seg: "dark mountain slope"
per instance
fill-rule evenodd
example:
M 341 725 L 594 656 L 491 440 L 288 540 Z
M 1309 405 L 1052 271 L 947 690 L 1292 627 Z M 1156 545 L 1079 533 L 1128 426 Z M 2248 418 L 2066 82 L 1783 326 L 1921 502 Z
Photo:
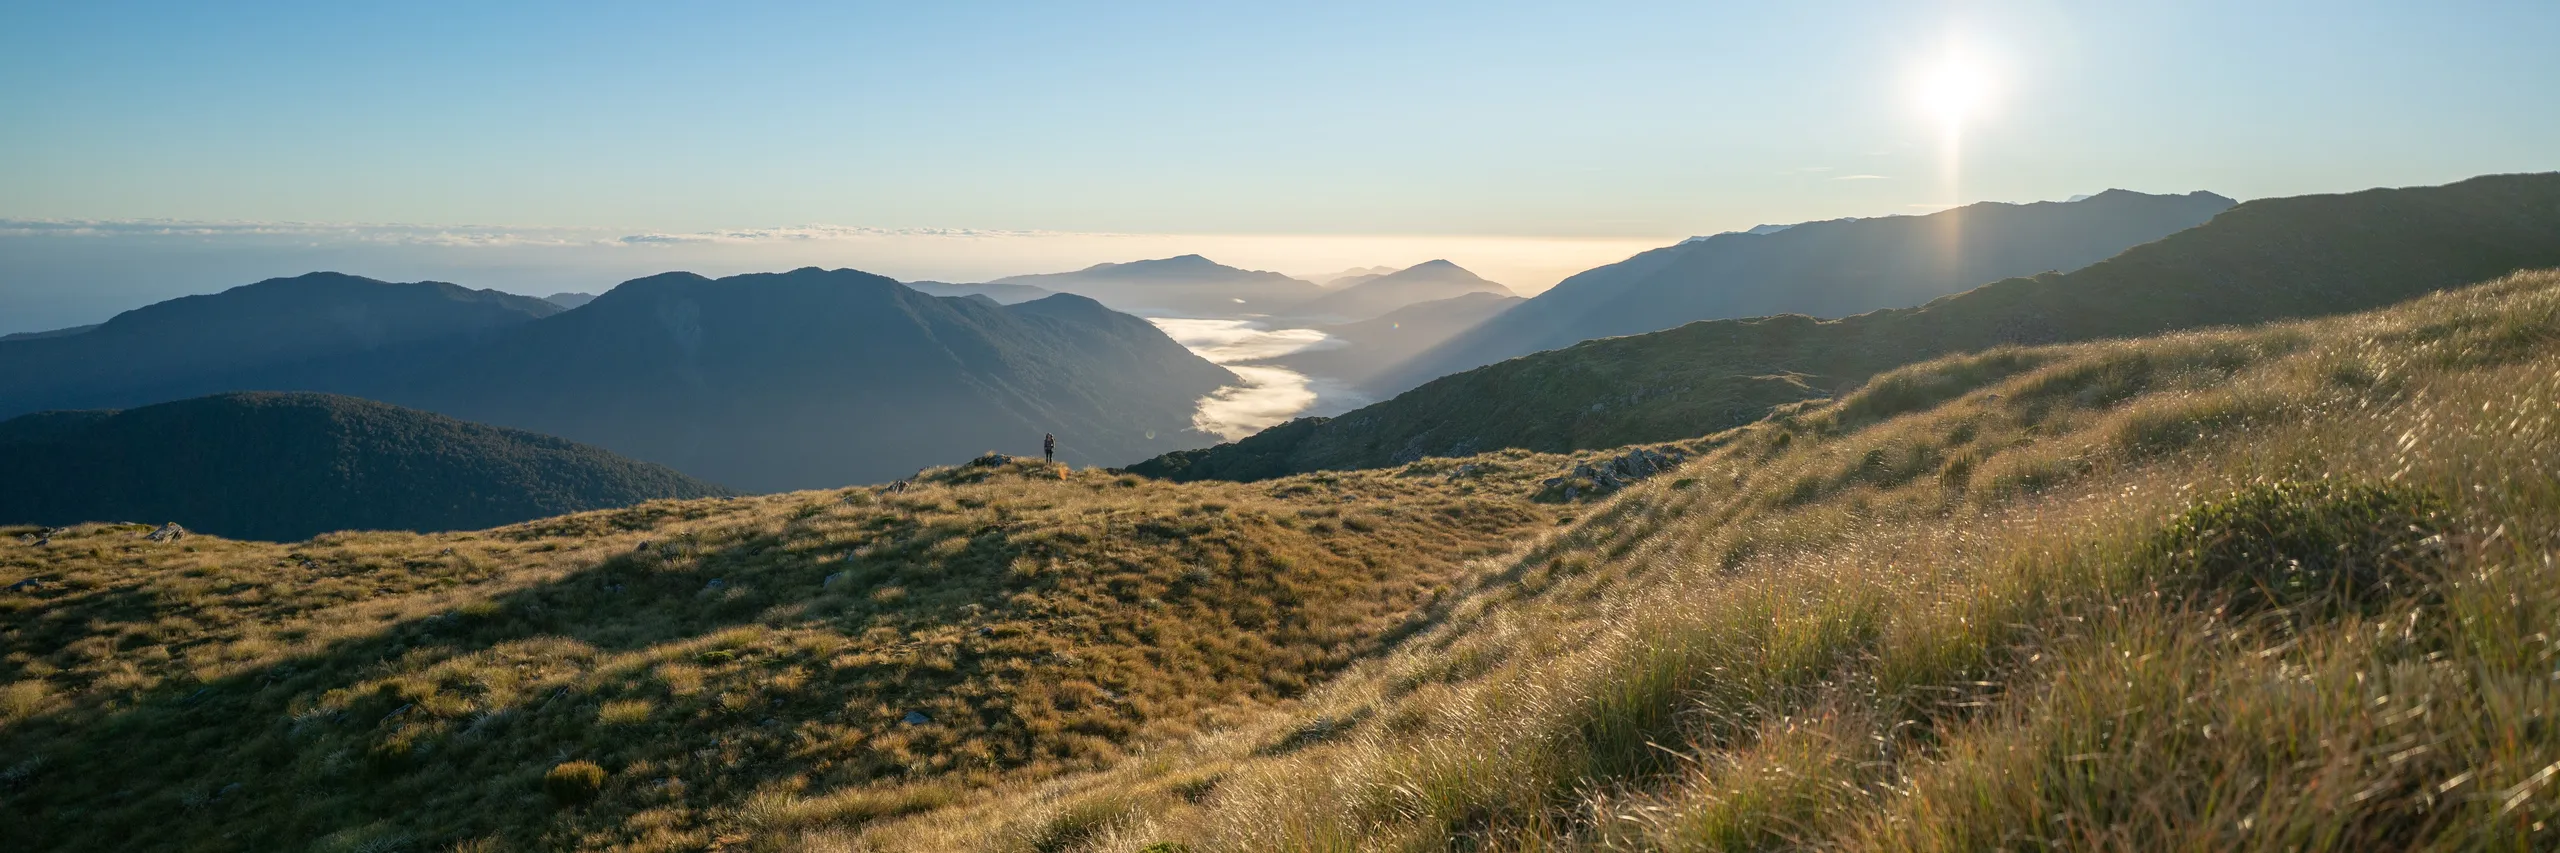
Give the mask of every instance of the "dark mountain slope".
M 438 338 L 485 333 L 559 313 L 562 308 L 539 299 L 436 282 L 396 283 L 323 272 L 244 285 L 214 294 L 183 297 L 124 312 L 88 332 L 60 337 L 0 341 L 0 417 L 48 409 L 117 408 L 240 389 L 224 384 L 223 375 L 321 358 L 341 358 Z
M 986 283 L 969 283 L 959 284 L 936 281 L 910 281 L 903 284 L 929 295 L 949 297 L 983 296 L 1002 304 L 1016 304 L 1052 295 L 1054 291 L 1029 285 Z
M 1593 341 L 1445 377 L 1388 401 L 1326 421 L 1277 426 L 1283 437 L 1160 457 L 1131 469 L 1175 479 L 1226 470 L 1291 471 L 1365 467 L 1507 447 L 1562 451 L 1697 436 L 1757 419 L 1779 404 L 1840 393 L 1881 371 L 1941 355 L 2000 346 L 2087 340 L 2363 310 L 2521 269 L 2560 265 L 2560 173 L 2481 177 L 2445 186 L 2260 200 L 2241 205 L 2202 225 L 2076 272 L 2003 280 L 1921 306 L 1826 321 L 1795 315 L 1694 323 L 1663 332 Z M 1223 455 L 1255 458 L 1254 465 L 1226 464 Z
M 726 491 L 671 470 L 549 436 L 488 426 L 354 398 L 315 394 L 242 393 L 214 396 L 119 411 L 44 412 L 0 423 L 0 522 L 57 525 L 110 520 L 173 521 L 196 530 L 233 538 L 295 541 L 328 531 L 352 529 L 456 530 L 485 528 L 564 513 L 629 505 L 652 499 L 713 496 Z
M 1381 266 L 1355 267 L 1331 273 L 1296 276 L 1303 280 L 1309 281 L 1328 291 L 1336 290 L 1380 277 L 1398 271 L 1395 267 L 1379 265 Z
M 715 279 L 675 272 L 627 282 L 579 309 L 479 340 L 433 344 L 354 363 L 320 363 L 238 379 L 242 387 L 322 390 L 380 399 L 473 420 L 567 436 L 739 488 L 764 491 L 885 481 L 985 451 L 1031 452 L 1044 432 L 1059 434 L 1062 462 L 1113 464 L 1206 439 L 1189 428 L 1198 398 L 1233 380 L 1233 375 L 1193 355 L 1142 320 L 1111 312 L 1089 299 L 1064 294 L 1007 308 L 975 298 L 934 298 L 867 272 L 813 269 Z
M 1446 260 L 1434 260 L 1388 274 L 1366 279 L 1332 291 L 1286 311 L 1291 316 L 1326 319 L 1338 322 L 1350 322 L 1375 318 L 1400 308 L 1477 293 L 1488 293 L 1506 297 L 1514 294 L 1500 284 L 1486 280 Z
M 1575 275 L 1529 301 L 1388 373 L 1376 390 L 1398 392 L 1437 377 L 1532 352 L 1565 347 L 1584 340 L 1656 331 L 1699 320 L 1790 314 L 1836 318 L 1884 308 L 1913 306 L 1988 281 L 2049 271 L 2073 271 L 2133 247 L 2200 224 L 2235 204 L 2212 193 L 2157 195 L 2111 190 L 2077 202 L 1981 203 L 1933 214 L 1805 223 L 1768 233 L 1736 232 L 1688 241 Z
M 1302 303 L 1324 292 L 1312 283 L 1273 272 L 1247 270 L 1223 265 L 1196 254 L 1163 259 L 1100 264 L 1074 272 L 1013 276 L 995 280 L 994 284 L 1026 285 L 1091 297 L 1122 311 L 1190 316 L 1223 316 L 1244 313 L 1266 313 Z
M 1519 297 L 1490 292 L 1474 292 L 1455 297 L 1410 305 L 1368 320 L 1321 328 L 1337 345 L 1302 351 L 1269 360 L 1274 363 L 1310 375 L 1361 386 L 1373 381 L 1381 371 L 1401 363 L 1522 302 Z
M 34 340 L 66 337 L 87 332 L 98 328 L 99 324 L 92 324 L 42 331 L 13 333 L 0 336 L 0 342 L 26 340 Z

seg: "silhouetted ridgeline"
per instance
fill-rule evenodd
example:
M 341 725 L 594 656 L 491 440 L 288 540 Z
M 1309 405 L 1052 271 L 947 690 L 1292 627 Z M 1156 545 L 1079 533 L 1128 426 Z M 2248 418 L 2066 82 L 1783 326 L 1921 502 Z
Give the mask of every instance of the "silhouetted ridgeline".
M 88 331 L 71 335 L 0 341 L 0 418 L 47 409 L 119 408 L 249 388 L 231 383 L 233 374 L 320 358 L 334 359 L 424 341 L 484 333 L 559 313 L 563 308 L 545 300 L 436 282 L 394 283 L 337 273 L 321 272 L 271 279 L 210 294 L 178 298 L 127 311 Z
M 1045 432 L 1061 436 L 1060 461 L 1110 465 L 1210 439 L 1189 428 L 1198 398 L 1233 380 L 1232 374 L 1194 355 L 1144 321 L 1064 293 L 1007 307 L 976 298 L 934 298 L 867 272 L 811 269 L 717 279 L 676 272 L 627 282 L 574 312 L 507 330 L 486 340 L 417 350 L 344 368 L 328 364 L 282 381 L 572 438 L 749 491 L 767 491 L 884 482 L 987 451 L 1029 452 Z
M 1073 272 L 1011 276 L 995 280 L 990 284 L 1026 285 L 1089 296 L 1123 311 L 1181 314 L 1188 316 L 1219 316 L 1238 313 L 1265 313 L 1302 303 L 1323 293 L 1317 285 L 1277 273 L 1228 267 L 1196 254 L 1162 259 L 1100 264 Z
M 347 394 L 590 443 L 730 486 L 760 491 L 886 481 L 992 449 L 1027 453 L 1044 432 L 1061 436 L 1061 461 L 1111 465 L 1215 439 L 1190 430 L 1197 399 L 1234 379 L 1137 318 L 1110 312 L 1088 298 L 1060 295 L 1006 307 L 982 297 L 938 299 L 866 272 L 812 269 L 718 279 L 676 272 L 628 282 L 571 312 L 544 301 L 440 285 L 395 285 L 327 273 L 278 280 L 130 311 L 98 330 L 63 339 L 0 342 L 0 378 L 7 414 L 47 408 L 120 408 L 227 391 L 278 390 Z
M 1715 235 L 1651 251 L 1570 277 L 1517 307 L 1388 372 L 1372 385 L 1377 393 L 1399 393 L 1429 380 L 1527 353 L 1564 347 L 1585 340 L 1658 331 L 1694 321 L 1784 314 L 1841 317 L 1878 309 L 1914 306 L 1988 281 L 2052 271 L 2071 271 L 2206 221 L 2235 204 L 2231 199 L 2206 192 L 2161 196 L 2111 189 L 2080 201 L 2019 204 L 1983 202 L 1929 215 L 1835 220 Z
M 318 394 L 236 393 L 115 411 L 45 411 L 0 423 L 0 524 L 65 525 L 90 521 L 175 522 L 196 530 L 233 538 L 292 541 L 335 530 L 476 530 L 576 511 L 625 506 L 652 499 L 714 496 L 728 491 L 669 469 L 549 436 L 493 427 L 358 399 Z
M 1287 315 L 1339 322 L 1353 322 L 1371 319 L 1410 306 L 1476 294 L 1490 294 L 1506 297 L 1514 296 L 1508 289 L 1446 260 L 1433 260 L 1384 275 L 1375 276 L 1325 293 L 1301 304 L 1284 309 Z

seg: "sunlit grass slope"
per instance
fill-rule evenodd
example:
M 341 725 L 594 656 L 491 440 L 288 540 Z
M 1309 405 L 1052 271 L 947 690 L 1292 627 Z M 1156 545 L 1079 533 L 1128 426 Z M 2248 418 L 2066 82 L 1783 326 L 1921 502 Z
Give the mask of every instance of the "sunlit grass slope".
M 909 486 L 646 504 L 460 535 L 334 534 L 283 546 L 199 537 L 153 543 L 132 525 L 0 530 L 0 818 L 10 849 L 407 850 L 700 849 L 747 840 L 769 842 L 950 802 L 973 787 L 1107 765 L 1136 747 L 1251 718 L 1444 611 L 1493 558 L 1554 528 L 1554 507 L 1529 497 L 1565 460 L 1520 454 L 1456 472 L 1415 471 L 1305 477 L 1248 485 L 1185 486 L 1021 463 L 936 469 Z
M 2266 327 L 1954 356 L 1893 371 L 1835 402 L 1803 405 L 1720 436 L 1706 455 L 1598 505 L 1566 532 L 1522 552 L 1446 618 L 1382 658 L 1357 664 L 1294 711 L 1128 759 L 1112 769 L 974 795 L 952 807 L 810 842 L 835 849 L 1308 851 L 1567 850 L 2524 850 L 2560 845 L 2560 274 L 2529 273 L 2367 314 Z

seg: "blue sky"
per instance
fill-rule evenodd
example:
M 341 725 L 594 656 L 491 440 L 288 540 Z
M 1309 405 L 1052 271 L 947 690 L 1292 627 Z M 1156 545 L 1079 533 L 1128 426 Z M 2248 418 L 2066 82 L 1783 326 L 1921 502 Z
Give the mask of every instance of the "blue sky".
M 461 224 L 675 231 L 809 225 L 1175 235 L 1434 235 L 1581 241 L 1608 247 L 1775 222 L 1924 210 L 1950 201 L 2050 199 L 2112 187 L 2256 197 L 2443 182 L 2480 173 L 2560 169 L 2560 3 L 2540 2 L 1752 3 L 599 3 L 14 3 L 0 6 L 0 218 Z M 1965 126 L 1957 183 L 1949 189 L 1936 124 L 1913 105 L 1912 79 L 1957 44 L 1996 82 L 1990 108 Z M 1539 288 L 1581 257 L 1513 275 Z

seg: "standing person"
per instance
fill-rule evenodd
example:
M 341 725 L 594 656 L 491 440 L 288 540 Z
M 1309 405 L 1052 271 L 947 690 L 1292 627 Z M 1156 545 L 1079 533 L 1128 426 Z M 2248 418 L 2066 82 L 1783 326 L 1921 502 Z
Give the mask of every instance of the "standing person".
M 1054 457 L 1056 442 L 1054 434 L 1044 434 L 1043 445 L 1044 461 L 1054 464 Z

